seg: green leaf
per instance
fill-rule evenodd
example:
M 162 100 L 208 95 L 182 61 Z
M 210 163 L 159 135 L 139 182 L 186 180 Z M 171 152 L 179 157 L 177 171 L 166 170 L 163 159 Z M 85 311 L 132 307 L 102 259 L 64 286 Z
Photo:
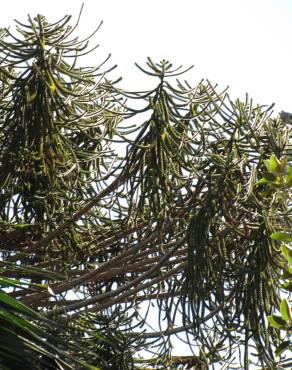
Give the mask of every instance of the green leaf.
M 292 242 L 292 235 L 291 233 L 277 232 L 271 234 L 271 238 L 274 240 L 281 241 Z
M 26 306 L 12 297 L 11 297 L 7 294 L 1 291 L 0 292 L 0 302 L 1 302 L 9 306 L 15 311 L 19 312 L 23 314 L 26 314 L 32 317 L 38 317 L 38 315 L 37 313 Z
M 31 289 L 32 289 L 31 287 L 36 287 L 44 289 L 45 289 L 48 287 L 44 284 L 32 283 L 32 282 L 17 280 L 19 279 L 13 279 L 2 276 L 1 278 L 0 276 L 0 288 L 1 286 L 10 287 L 21 287 L 26 286 L 24 287 L 30 286 L 30 290 Z
M 15 224 L 17 225 L 12 224 L 11 226 L 16 229 L 21 229 L 26 228 L 32 226 L 32 224 Z
M 280 166 L 281 173 L 284 174 L 286 173 L 287 162 L 287 158 L 285 157 L 281 159 L 280 163 L 279 167 Z
M 0 317 L 4 320 L 8 322 L 9 324 L 14 325 L 24 330 L 27 329 L 32 329 L 33 327 L 28 321 L 11 313 L 6 309 L 5 308 L 0 306 Z
M 277 347 L 277 349 L 275 351 L 276 356 L 280 356 L 284 351 L 288 349 L 290 345 L 290 341 L 288 340 L 283 342 Z
M 292 249 L 287 246 L 287 245 L 283 243 L 281 247 L 282 248 L 282 252 L 289 265 L 292 265 Z
M 281 302 L 280 307 L 280 311 L 283 319 L 288 322 L 292 320 L 291 307 L 290 309 L 289 304 L 286 298 L 284 298 Z
M 281 283 L 280 288 L 287 290 L 288 292 L 292 292 L 292 282 L 286 282 L 282 284 Z
M 274 185 L 276 180 L 277 180 L 277 177 L 274 175 L 270 173 L 266 173 L 256 184 L 256 185 L 265 184 Z
M 266 167 L 269 172 L 275 175 L 279 175 L 281 172 L 281 168 L 280 163 L 277 157 L 273 154 L 272 154 L 269 160 L 264 160 L 264 163 Z
M 4 277 L 0 277 L 0 287 L 4 286 L 7 287 L 21 287 L 23 285 L 27 285 L 30 283 L 26 282 L 22 282 L 18 280 L 8 278 Z
M 275 315 L 270 315 L 269 317 L 268 315 L 268 320 L 271 326 L 278 329 L 285 329 L 286 321 L 283 320 L 282 317 Z
M 285 176 L 286 183 L 288 186 L 292 186 L 292 167 L 291 165 L 288 169 L 286 177 Z

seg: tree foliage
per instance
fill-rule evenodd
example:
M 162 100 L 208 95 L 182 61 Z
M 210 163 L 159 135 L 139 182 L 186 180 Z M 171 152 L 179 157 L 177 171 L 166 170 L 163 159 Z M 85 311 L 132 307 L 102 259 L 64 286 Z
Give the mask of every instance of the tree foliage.
M 280 162 L 275 155 L 272 155 L 269 160 L 264 161 L 268 172 L 259 182 L 259 184 L 266 184 L 268 187 L 268 191 L 272 191 L 274 200 L 271 210 L 276 220 L 283 217 L 283 211 L 285 216 L 288 209 L 285 209 L 285 199 L 290 197 L 290 190 L 292 186 L 292 166 L 288 166 L 286 158 L 283 158 Z M 291 294 L 292 251 L 291 249 L 292 235 L 291 230 L 286 227 L 285 223 L 280 222 L 280 230 L 271 234 L 271 238 L 281 243 L 281 248 L 284 259 L 282 267 L 283 273 L 281 279 L 283 282 L 280 287 Z M 268 316 L 268 320 L 272 327 L 286 331 L 289 336 L 292 328 L 292 307 L 286 297 L 284 297 L 281 302 L 279 309 L 281 315 L 275 314 Z M 288 337 L 287 339 L 282 341 L 276 349 L 276 354 L 279 355 L 284 351 L 292 349 L 291 342 Z
M 285 196 L 276 197 L 267 182 L 272 180 L 268 163 L 291 163 L 291 123 L 285 114 L 274 117 L 271 106 L 254 105 L 250 98 L 233 100 L 226 90 L 220 91 L 208 81 L 202 81 L 193 87 L 181 77 L 186 70 L 174 67 L 166 60 L 156 63 L 148 58 L 145 67 L 136 66 L 156 83 L 150 91 L 128 92 L 109 78 L 112 67 L 107 69 L 102 62 L 98 67 L 82 67 L 80 56 L 89 54 L 88 39 L 80 40 L 74 35 L 77 24 L 71 28 L 69 16 L 50 24 L 45 17 L 39 15 L 25 24 L 17 22 L 17 33 L 3 29 L 0 41 L 0 188 L 1 286 L 11 287 L 1 294 L 1 311 L 6 309 L 2 329 L 26 343 L 29 338 L 22 332 L 26 324 L 35 326 L 36 342 L 47 339 L 47 346 L 56 344 L 59 349 L 57 356 L 52 347 L 23 347 L 23 352 L 40 368 L 81 368 L 89 365 L 104 369 L 157 368 L 212 368 L 219 365 L 223 368 L 258 366 L 263 368 L 288 367 L 286 358 L 274 356 L 274 348 L 282 342 L 279 332 L 269 325 L 267 318 L 281 303 L 279 285 L 284 260 L 278 241 L 269 236 L 273 233 L 291 229 L 291 188 L 285 189 Z M 180 333 L 193 352 L 191 356 L 171 356 L 172 338 Z M 12 347 L 10 353 L 2 362 L 8 369 L 16 355 Z M 35 312 L 29 319 L 17 307 L 17 302 Z M 150 359 L 139 359 L 138 352 L 143 349 L 151 351 Z M 157 327 L 149 330 L 154 314 L 157 319 Z M 21 331 L 12 316 L 23 322 Z M 12 299 L 8 311 L 6 299 Z M 4 345 L 2 340 L 0 348 L 3 357 Z M 61 331 L 56 334 L 56 322 Z

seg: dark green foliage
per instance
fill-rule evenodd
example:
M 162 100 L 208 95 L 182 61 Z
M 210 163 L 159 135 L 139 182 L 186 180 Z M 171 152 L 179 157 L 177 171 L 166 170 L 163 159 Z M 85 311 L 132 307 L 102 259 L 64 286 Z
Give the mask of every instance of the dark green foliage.
M 268 325 L 267 317 L 282 302 L 278 288 L 284 259 L 277 242 L 269 235 L 291 229 L 291 193 L 289 189 L 280 202 L 267 185 L 270 180 L 277 189 L 277 171 L 291 161 L 291 127 L 283 115 L 278 117 L 272 116 L 272 107 L 254 105 L 250 99 L 233 101 L 225 91 L 220 93 L 208 82 L 203 81 L 194 87 L 179 80 L 171 81 L 186 72 L 164 60 L 157 64 L 148 58 L 146 68 L 137 67 L 159 83 L 152 91 L 126 92 L 110 81 L 101 69 L 79 67 L 79 56 L 87 52 L 87 40 L 82 42 L 75 38 L 68 17 L 50 25 L 43 16 L 38 16 L 26 25 L 18 23 L 19 37 L 5 30 L 1 33 L 0 79 L 2 95 L 0 106 L 0 239 L 2 275 L 29 284 L 15 287 L 11 295 L 49 319 L 53 329 L 55 322 L 60 323 L 71 343 L 82 346 L 74 354 L 74 358 L 105 369 L 128 369 L 146 366 L 159 369 L 174 368 L 189 363 L 201 368 L 212 368 L 220 363 L 228 369 L 235 365 L 247 369 L 251 366 L 273 369 L 284 361 L 274 357 L 274 349 L 280 342 L 279 333 Z M 171 357 L 171 338 L 177 333 L 184 333 L 195 354 L 194 358 Z M 154 353 L 151 361 L 138 360 L 138 350 L 147 349 Z M 150 332 L 144 330 L 153 319 L 152 303 L 159 327 Z M 63 343 L 66 338 L 56 334 L 56 341 L 60 341 L 63 355 L 73 351 Z M 281 216 L 275 213 L 275 202 L 279 202 Z M 49 357 L 53 367 L 57 367 L 55 357 Z M 140 109 L 131 107 L 137 101 Z
M 95 195 L 102 177 L 101 172 L 107 170 L 109 153 L 105 149 L 106 144 L 105 136 L 110 137 L 119 115 L 111 114 L 113 107 L 108 98 L 106 82 L 95 82 L 104 72 L 98 68 L 78 68 L 78 56 L 84 52 L 87 43 L 69 39 L 73 30 L 68 24 L 70 17 L 66 17 L 61 21 L 50 26 L 42 16 L 37 16 L 34 21 L 30 17 L 28 26 L 19 25 L 18 30 L 22 38 L 17 38 L 6 30 L 0 45 L 3 60 L 1 70 L 5 78 L 4 82 L 9 81 L 9 86 L 5 87 L 1 107 L 3 117 L 1 125 L 2 140 L 0 149 L 1 163 L 0 185 L 2 190 L 0 199 L 2 223 L 7 224 L 28 224 L 27 232 L 31 241 L 37 240 L 52 230 L 59 224 L 70 218 L 78 210 L 81 203 Z M 84 240 L 81 233 L 71 227 L 66 237 L 56 243 L 50 255 L 61 252 L 67 258 L 72 250 L 82 254 Z M 97 223 L 88 215 L 87 222 Z M 95 208 L 95 215 L 100 211 Z

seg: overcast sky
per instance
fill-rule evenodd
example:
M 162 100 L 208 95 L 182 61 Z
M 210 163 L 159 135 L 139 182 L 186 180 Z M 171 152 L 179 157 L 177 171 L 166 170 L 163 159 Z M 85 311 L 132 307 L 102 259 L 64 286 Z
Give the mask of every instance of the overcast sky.
M 229 85 L 233 96 L 243 98 L 246 92 L 257 102 L 264 104 L 276 103 L 275 111 L 285 110 L 292 111 L 291 91 L 292 85 L 292 0 L 136 0 L 83 0 L 85 6 L 79 29 L 80 34 L 90 33 L 102 19 L 104 23 L 95 39 L 102 45 L 92 57 L 91 64 L 96 64 L 110 52 L 112 56 L 112 64 L 118 64 L 117 74 L 123 76 L 123 87 L 130 89 L 141 89 L 149 87 L 142 73 L 135 70 L 134 61 L 143 64 L 148 55 L 156 62 L 164 58 L 171 61 L 175 65 L 196 66 L 186 77 L 192 85 L 202 78 L 208 78 L 213 83 L 218 83 L 222 88 Z M 82 4 L 82 0 L 28 0 L 24 1 L 10 0 L 1 7 L 0 27 L 13 26 L 13 18 L 25 21 L 29 12 L 32 16 L 41 13 L 53 22 L 66 14 L 72 14 L 75 21 Z

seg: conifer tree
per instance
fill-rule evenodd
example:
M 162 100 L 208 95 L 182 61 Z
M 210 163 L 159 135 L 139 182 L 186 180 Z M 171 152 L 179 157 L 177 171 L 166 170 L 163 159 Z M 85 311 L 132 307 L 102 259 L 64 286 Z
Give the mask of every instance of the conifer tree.
M 181 77 L 187 71 L 164 60 L 157 63 L 148 58 L 145 67 L 136 65 L 142 72 L 159 83 L 150 91 L 128 92 L 110 79 L 110 70 L 103 66 L 87 68 L 81 66 L 81 56 L 89 53 L 88 42 L 74 37 L 77 25 L 71 28 L 69 16 L 51 24 L 40 14 L 25 24 L 17 22 L 17 34 L 9 30 L 2 30 L 0 44 L 0 77 L 1 91 L 0 114 L 0 216 L 1 282 L 15 289 L 4 292 L 0 302 L 6 310 L 1 328 L 7 333 L 14 333 L 15 326 L 9 318 L 9 313 L 33 323 L 38 330 L 37 345 L 27 349 L 27 339 L 22 332 L 23 350 L 39 368 L 85 368 L 89 365 L 104 369 L 173 368 L 193 367 L 198 369 L 227 368 L 271 368 L 289 366 L 284 358 L 275 358 L 274 350 L 281 342 L 280 333 L 268 324 L 267 318 L 280 303 L 279 283 L 284 260 L 278 242 L 269 237 L 273 231 L 291 229 L 291 200 L 283 199 L 282 218 L 275 223 L 273 192 L 265 191 L 266 183 L 258 180 L 267 175 L 266 161 L 273 154 L 281 161 L 291 163 L 291 124 L 282 117 L 273 115 L 271 106 L 254 105 L 251 99 L 235 100 L 206 80 L 193 87 Z M 193 351 L 193 356 L 173 356 L 171 340 L 177 334 L 184 334 L 186 343 Z M 54 340 L 61 350 L 57 355 L 49 348 L 42 347 L 42 337 L 52 344 L 52 332 L 55 336 Z M 149 350 L 152 358 L 141 360 L 138 356 L 139 350 Z M 8 368 L 10 359 L 16 354 L 11 350 L 1 363 Z M 158 317 L 158 328 L 149 330 L 153 314 Z M 55 323 L 63 330 L 57 334 Z M 38 312 L 29 314 L 24 307 Z M 140 108 L 133 108 L 138 99 Z

